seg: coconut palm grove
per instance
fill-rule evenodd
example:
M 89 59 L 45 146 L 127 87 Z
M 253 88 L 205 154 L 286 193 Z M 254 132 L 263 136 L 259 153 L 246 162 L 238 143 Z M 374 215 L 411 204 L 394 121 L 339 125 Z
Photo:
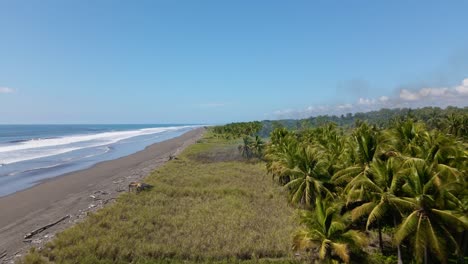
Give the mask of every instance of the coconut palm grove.
M 310 262 L 329 263 L 466 263 L 468 259 L 468 150 L 468 108 L 449 107 L 445 109 L 428 107 L 414 110 L 406 109 L 383 110 L 338 117 L 321 116 L 300 120 L 287 120 L 268 122 L 235 123 L 212 128 L 219 137 L 244 138 L 239 148 L 245 158 L 262 160 L 274 181 L 285 189 L 290 206 L 295 208 L 300 226 L 292 235 L 291 246 L 294 251 L 307 255 Z M 259 135 L 269 135 L 263 139 L 265 143 L 259 142 Z

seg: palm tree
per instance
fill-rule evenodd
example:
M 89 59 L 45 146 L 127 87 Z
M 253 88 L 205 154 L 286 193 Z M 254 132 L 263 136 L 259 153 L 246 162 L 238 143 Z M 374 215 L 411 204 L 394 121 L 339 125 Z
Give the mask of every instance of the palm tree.
M 439 196 L 443 196 L 447 199 L 451 200 L 452 204 L 461 205 L 462 201 L 455 196 L 450 194 L 450 183 L 445 183 L 435 165 L 429 164 L 424 160 L 415 158 L 410 158 L 405 163 L 405 169 L 401 172 L 405 179 L 405 183 L 402 187 L 405 197 L 401 198 L 411 203 L 411 210 L 396 231 L 395 236 L 395 243 L 400 244 L 405 240 L 409 240 L 412 245 L 414 255 L 417 261 L 427 263 L 429 256 L 429 250 L 443 263 L 447 263 L 447 253 L 450 248 L 454 249 L 454 253 L 458 255 L 463 254 L 453 234 L 462 232 L 468 229 L 468 219 L 466 214 L 460 214 L 456 211 L 449 208 L 441 208 L 437 201 Z
M 289 169 L 295 166 L 294 163 L 296 150 L 299 143 L 296 138 L 285 129 L 284 128 L 280 128 L 274 130 L 271 134 L 271 142 L 267 145 L 265 153 L 267 171 L 272 175 L 273 181 L 277 177 L 280 184 L 284 185 L 288 183 L 291 179 L 288 173 Z
M 285 142 L 291 134 L 286 128 L 280 127 L 282 128 L 277 128 L 272 131 L 270 135 L 271 144 L 274 146 L 280 146 L 285 143 Z
M 250 159 L 254 157 L 262 158 L 263 154 L 264 144 L 262 140 L 259 136 L 255 136 L 255 138 L 254 139 L 248 136 L 244 136 L 243 139 L 243 143 L 237 147 L 242 156 L 248 159 Z
M 335 207 L 321 199 L 316 199 L 314 211 L 302 210 L 300 217 L 303 227 L 294 235 L 293 250 L 306 250 L 318 248 L 318 257 L 323 262 L 330 262 L 333 260 L 340 260 L 348 264 L 351 259 L 351 251 L 360 249 L 367 244 L 366 238 L 364 234 L 358 231 L 350 229 L 343 217 L 337 214 L 339 208 Z
M 261 158 L 263 157 L 264 143 L 261 138 L 257 135 L 256 135 L 252 142 L 251 141 L 250 146 L 254 155 L 259 158 Z
M 248 159 L 249 159 L 252 157 L 253 153 L 252 147 L 251 146 L 252 142 L 250 137 L 246 136 L 244 137 L 243 138 L 243 144 L 239 145 L 238 148 L 238 149 L 242 156 Z
M 454 139 L 454 138 L 443 134 L 438 131 L 429 132 L 423 133 L 423 141 L 421 144 L 421 148 L 423 149 L 421 157 L 430 163 L 435 162 L 438 164 L 454 165 L 455 166 L 461 162 L 460 158 L 462 158 L 463 153 L 459 146 Z
M 457 136 L 459 135 L 459 131 L 462 126 L 462 120 L 459 115 L 453 113 L 447 116 L 447 117 L 448 133 L 452 135 Z
M 389 150 L 396 151 L 404 155 L 415 157 L 421 154 L 420 146 L 422 134 L 426 132 L 424 128 L 424 124 L 420 123 L 416 123 L 412 120 L 408 119 L 408 120 L 396 122 L 393 128 L 389 130 L 384 132 L 382 138 L 382 143 L 385 149 Z
M 431 109 L 429 114 L 428 115 L 426 122 L 432 129 L 440 129 L 441 127 L 440 108 L 436 107 Z
M 284 186 L 289 190 L 291 203 L 304 204 L 307 206 L 311 206 L 318 197 L 332 196 L 332 194 L 324 184 L 330 180 L 329 174 L 326 170 L 327 166 L 327 161 L 323 159 L 321 153 L 317 149 L 310 146 L 304 146 L 298 145 L 295 152 L 291 158 L 293 159 L 283 164 L 285 168 L 284 174 L 288 175 L 291 180 Z
M 331 161 L 327 169 L 331 176 L 337 171 L 343 168 L 349 161 L 346 151 L 347 142 L 343 136 L 343 131 L 340 129 L 338 129 L 335 123 L 329 123 L 325 125 L 312 130 L 306 131 L 303 140 L 304 141 L 315 146 L 322 150 L 325 159 Z
M 379 237 L 379 245 L 382 253 L 383 251 L 383 243 L 381 225 L 381 221 L 388 216 L 392 216 L 395 227 L 397 225 L 397 221 L 402 215 L 402 210 L 411 207 L 411 203 L 398 197 L 398 193 L 403 183 L 402 178 L 398 173 L 401 163 L 398 157 L 390 157 L 385 160 L 377 159 L 371 163 L 370 173 L 366 174 L 361 174 L 354 178 L 347 186 L 345 190 L 347 194 L 347 202 L 361 202 L 362 204 L 354 208 L 351 213 L 353 222 L 363 216 L 367 216 L 366 230 L 375 222 L 377 222 Z M 402 259 L 400 246 L 398 244 L 397 249 L 398 263 L 402 263 Z
M 348 144 L 351 148 L 349 152 L 353 156 L 352 159 L 355 160 L 354 164 L 336 172 L 333 176 L 332 181 L 336 184 L 341 185 L 345 185 L 351 181 L 355 177 L 361 174 L 365 174 L 369 173 L 370 164 L 373 160 L 378 148 L 378 140 L 377 142 L 378 133 L 376 129 L 370 126 L 363 122 L 353 133 L 352 138 L 353 140 Z

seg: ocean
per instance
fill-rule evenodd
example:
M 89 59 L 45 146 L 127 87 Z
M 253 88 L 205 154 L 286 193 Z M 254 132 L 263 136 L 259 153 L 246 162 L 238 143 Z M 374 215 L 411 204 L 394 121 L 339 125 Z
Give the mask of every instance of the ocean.
M 87 168 L 99 162 L 126 156 L 141 150 L 152 144 L 176 137 L 199 126 L 193 125 L 0 125 L 0 197 L 5 196 L 30 187 L 45 179 L 55 177 L 70 172 Z

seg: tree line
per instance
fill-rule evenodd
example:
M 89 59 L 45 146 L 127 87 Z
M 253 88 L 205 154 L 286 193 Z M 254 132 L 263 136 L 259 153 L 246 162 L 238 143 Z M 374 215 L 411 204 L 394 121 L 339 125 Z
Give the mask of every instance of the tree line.
M 359 112 L 354 114 L 350 113 L 338 116 L 334 115 L 323 115 L 296 120 L 290 119 L 272 121 L 266 120 L 262 121 L 262 127 L 258 134 L 266 138 L 275 129 L 279 127 L 284 127 L 289 129 L 298 130 L 313 127 L 318 127 L 331 122 L 345 128 L 354 127 L 357 121 L 364 120 L 370 124 L 382 128 L 387 128 L 393 125 L 394 122 L 409 119 L 420 121 L 425 123 L 428 129 L 436 129 L 457 136 L 461 136 L 468 137 L 468 107 L 460 108 L 450 106 L 444 109 L 437 107 L 426 107 L 415 109 L 406 108 L 386 109 L 381 109 L 377 111 L 372 111 L 364 113 Z

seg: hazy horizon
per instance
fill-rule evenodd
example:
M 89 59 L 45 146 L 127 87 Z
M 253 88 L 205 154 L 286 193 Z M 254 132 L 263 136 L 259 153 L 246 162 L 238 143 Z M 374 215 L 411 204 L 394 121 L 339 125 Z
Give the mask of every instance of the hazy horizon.
M 463 107 L 468 105 L 468 36 L 465 19 L 468 2 L 406 1 L 378 2 L 373 1 L 341 2 L 297 1 L 293 3 L 280 1 L 204 1 L 190 2 L 146 1 L 133 2 L 127 1 L 1 1 L 0 9 L 0 124 L 218 124 L 239 121 L 292 118 L 362 112 L 384 108 L 436 106 L 444 107 L 450 105 Z

